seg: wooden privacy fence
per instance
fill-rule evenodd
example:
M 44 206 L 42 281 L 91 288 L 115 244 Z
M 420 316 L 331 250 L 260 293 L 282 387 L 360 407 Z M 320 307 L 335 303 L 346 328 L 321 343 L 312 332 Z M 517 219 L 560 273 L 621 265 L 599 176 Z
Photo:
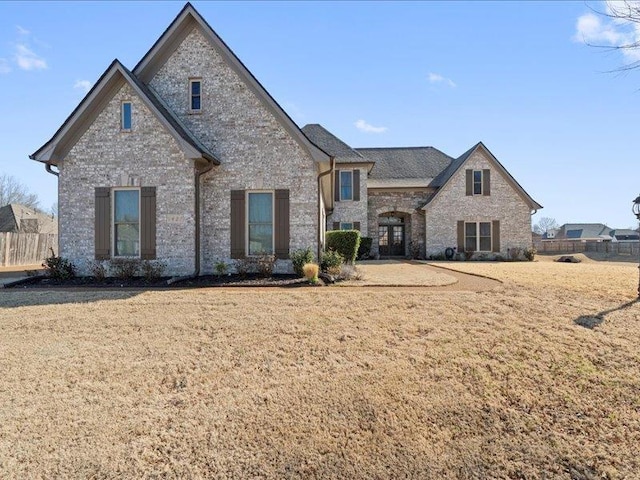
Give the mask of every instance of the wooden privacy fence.
M 550 241 L 545 242 L 535 242 L 534 246 L 539 253 L 583 253 L 588 252 L 618 255 L 639 256 L 640 243 L 636 242 L 586 242 L 564 241 Z
M 57 253 L 58 249 L 58 234 L 21 233 L 5 232 L 0 232 L 0 266 L 13 266 L 41 264 L 51 253 L 50 247 Z

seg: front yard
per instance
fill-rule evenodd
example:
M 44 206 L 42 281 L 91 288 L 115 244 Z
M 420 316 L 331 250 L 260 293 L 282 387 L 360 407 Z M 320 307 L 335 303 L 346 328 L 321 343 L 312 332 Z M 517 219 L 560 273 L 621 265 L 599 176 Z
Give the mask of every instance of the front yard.
M 600 263 L 560 264 L 542 261 L 533 263 L 447 263 L 443 266 L 492 276 L 505 282 L 489 291 L 432 290 L 423 287 L 397 288 L 338 287 L 287 289 L 211 289 L 163 291 L 90 291 L 0 290 L 0 478 L 67 477 L 85 478 L 144 477 L 191 478 L 564 478 L 568 479 L 633 478 L 640 469 L 637 447 L 640 443 L 640 304 L 633 302 L 637 285 L 637 265 Z M 598 319 L 596 328 L 585 328 L 584 318 Z

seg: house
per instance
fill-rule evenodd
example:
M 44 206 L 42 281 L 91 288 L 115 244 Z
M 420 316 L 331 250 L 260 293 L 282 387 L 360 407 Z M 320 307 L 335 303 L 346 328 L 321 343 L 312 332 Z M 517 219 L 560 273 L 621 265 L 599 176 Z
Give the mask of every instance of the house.
M 334 209 L 328 216 L 328 227 L 334 229 L 355 228 L 373 239 L 372 254 L 386 257 L 401 256 L 423 257 L 443 254 L 447 248 L 455 248 L 458 252 L 467 251 L 507 254 L 513 248 L 523 249 L 532 246 L 531 227 L 531 214 L 542 207 L 530 197 L 481 141 L 455 159 L 432 147 L 384 148 L 352 148 L 320 125 L 306 125 L 302 130 L 312 141 L 335 159 L 334 191 Z
M 455 160 L 432 147 L 405 149 L 353 149 L 316 124 L 301 130 L 191 5 L 187 4 L 132 71 L 115 59 L 50 140 L 30 156 L 59 178 L 60 255 L 73 261 L 81 274 L 89 274 L 92 262 L 131 257 L 165 262 L 168 274 L 179 276 L 213 272 L 216 261 L 234 262 L 266 252 L 276 256 L 276 271 L 290 271 L 289 253 L 309 246 L 319 255 L 324 246 L 325 230 L 333 228 L 356 228 L 375 239 L 374 250 L 381 255 L 400 256 L 440 252 L 451 246 L 476 251 L 506 252 L 509 248 L 531 246 L 531 212 L 539 207 L 481 142 Z
M 24 205 L 13 203 L 0 207 L 0 232 L 23 233 L 34 233 L 57 234 L 58 230 L 57 218 L 51 215 L 48 215 L 31 208 Z
M 610 235 L 612 238 L 612 242 L 636 242 L 640 241 L 640 232 L 636 230 L 630 229 L 615 229 L 610 231 Z
M 569 224 L 565 224 L 558 228 L 557 232 L 552 240 L 559 241 L 592 242 L 605 242 L 612 241 L 612 237 L 611 235 L 612 229 L 605 225 L 600 223 L 573 223 Z

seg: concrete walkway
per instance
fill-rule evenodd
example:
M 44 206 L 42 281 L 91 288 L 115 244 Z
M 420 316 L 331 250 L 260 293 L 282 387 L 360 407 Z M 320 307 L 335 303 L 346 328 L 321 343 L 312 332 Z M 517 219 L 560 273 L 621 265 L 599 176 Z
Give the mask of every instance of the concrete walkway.
M 498 280 L 476 276 L 430 265 L 425 262 L 417 261 L 382 260 L 376 261 L 365 261 L 357 263 L 356 268 L 361 279 L 344 282 L 337 284 L 342 287 L 428 287 L 428 291 L 446 290 L 469 291 L 482 291 L 491 290 L 502 283 Z

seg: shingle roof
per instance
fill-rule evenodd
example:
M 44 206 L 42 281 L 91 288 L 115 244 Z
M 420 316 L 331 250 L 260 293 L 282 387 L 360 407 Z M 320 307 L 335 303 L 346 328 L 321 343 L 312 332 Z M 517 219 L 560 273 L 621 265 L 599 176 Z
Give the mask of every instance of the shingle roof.
M 360 148 L 354 149 L 361 155 L 375 162 L 374 166 L 370 174 L 371 179 L 392 179 L 409 178 L 432 179 L 442 172 L 454 159 L 432 147 L 401 147 L 399 148 Z
M 0 232 L 50 233 L 58 233 L 57 220 L 49 215 L 37 211 L 24 205 L 15 203 L 6 205 L 0 208 Z
M 460 167 L 467 159 L 476 148 L 480 144 L 476 144 L 456 159 L 454 160 L 443 170 L 435 177 L 430 186 L 436 187 L 440 187 L 444 185 L 447 181 Z
M 611 229 L 604 224 L 596 223 L 581 223 L 579 224 L 565 224 L 560 227 L 559 233 L 555 238 L 580 239 L 605 237 L 610 235 Z
M 301 129 L 305 136 L 314 144 L 327 153 L 335 158 L 336 162 L 341 163 L 352 163 L 371 162 L 359 153 L 350 147 L 319 124 L 308 124 Z

